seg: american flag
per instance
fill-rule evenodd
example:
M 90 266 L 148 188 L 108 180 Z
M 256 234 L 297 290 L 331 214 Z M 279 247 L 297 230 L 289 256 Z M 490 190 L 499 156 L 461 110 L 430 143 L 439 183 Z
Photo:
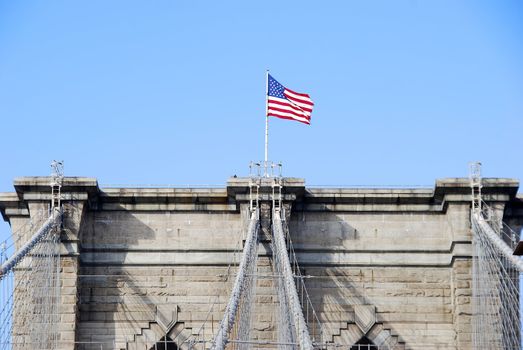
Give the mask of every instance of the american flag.
M 308 94 L 298 93 L 286 88 L 277 81 L 270 75 L 268 75 L 268 84 L 267 115 L 285 119 L 295 120 L 310 125 L 310 119 L 314 103 L 313 102 Z

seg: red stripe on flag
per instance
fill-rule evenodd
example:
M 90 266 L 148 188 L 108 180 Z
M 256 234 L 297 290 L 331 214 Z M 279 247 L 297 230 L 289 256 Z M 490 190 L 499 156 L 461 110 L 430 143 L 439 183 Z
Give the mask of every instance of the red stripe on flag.
M 300 122 L 305 124 L 310 125 L 310 120 L 304 121 L 305 120 L 296 119 L 291 117 L 278 115 L 277 114 L 273 114 L 269 112 L 268 116 L 271 116 L 276 117 L 282 119 L 292 120 Z
M 310 117 L 302 111 L 298 112 L 285 109 L 277 108 L 273 107 L 269 107 L 269 111 L 277 113 L 283 113 L 295 115 L 303 118 L 310 119 Z
M 284 94 L 287 98 L 291 98 L 297 101 L 311 105 L 315 105 L 314 104 L 309 95 L 305 94 L 298 94 L 286 88 L 285 87 Z
M 276 104 L 282 106 L 286 106 L 293 109 L 294 110 L 300 112 L 304 112 L 309 115 L 312 110 L 312 109 L 302 107 L 297 105 L 292 101 L 286 100 L 288 101 L 283 101 L 280 99 L 273 99 L 269 96 L 269 103 L 274 104 Z M 271 108 L 271 106 L 268 107 Z
M 304 106 L 313 108 L 312 107 L 313 105 L 314 104 L 309 101 L 305 101 L 294 97 L 290 95 L 288 95 L 285 91 L 284 95 L 285 94 L 286 99 L 290 100 L 298 104 Z
M 310 121 L 310 117 L 302 113 L 296 113 L 291 111 L 279 109 L 277 108 L 272 108 L 268 110 L 268 115 L 276 116 L 277 117 L 281 117 L 285 119 L 291 119 L 304 122 L 305 123 L 309 123 Z
M 313 103 L 306 101 L 300 100 L 288 95 L 286 95 L 286 98 L 294 103 L 298 104 L 300 108 L 307 108 L 312 110 L 313 104 Z
M 290 95 L 285 91 L 284 94 L 287 100 L 288 100 L 295 104 L 300 108 L 305 109 L 311 111 L 314 104 L 310 100 L 308 101 L 296 98 Z
M 310 101 L 310 95 L 309 95 L 305 93 L 299 93 L 287 88 L 284 89 L 287 90 L 292 93 L 294 94 L 308 98 Z

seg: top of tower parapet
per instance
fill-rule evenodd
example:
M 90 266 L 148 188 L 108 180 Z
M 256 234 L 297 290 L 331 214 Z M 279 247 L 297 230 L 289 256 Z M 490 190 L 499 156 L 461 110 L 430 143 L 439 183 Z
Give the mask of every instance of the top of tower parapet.
M 96 178 L 82 177 L 64 177 L 61 191 L 63 201 L 84 201 L 88 203 L 89 208 L 98 210 L 213 211 L 238 212 L 240 203 L 248 201 L 249 188 L 255 182 L 260 186 L 261 192 L 269 199 L 271 187 L 276 180 L 283 186 L 284 200 L 293 202 L 296 210 L 333 211 L 349 211 L 438 212 L 445 211 L 448 204 L 452 202 L 471 202 L 470 182 L 468 178 L 455 178 L 437 179 L 433 188 L 401 188 L 321 187 L 307 188 L 304 179 L 287 177 L 279 178 L 251 177 L 230 177 L 225 188 L 173 187 L 100 188 Z M 21 177 L 14 180 L 14 192 L 0 193 L 0 212 L 5 220 L 9 221 L 12 216 L 28 216 L 28 203 L 32 201 L 41 202 L 51 200 L 51 177 Z M 522 195 L 518 195 L 519 180 L 506 178 L 482 178 L 482 193 L 485 201 L 511 203 L 520 208 L 523 201 Z

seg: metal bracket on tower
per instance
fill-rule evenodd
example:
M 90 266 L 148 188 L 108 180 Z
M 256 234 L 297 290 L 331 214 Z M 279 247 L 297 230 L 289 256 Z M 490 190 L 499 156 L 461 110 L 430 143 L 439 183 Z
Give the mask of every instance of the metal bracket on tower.
M 282 176 L 282 163 L 276 163 L 272 162 L 270 163 L 271 171 L 271 175 L 272 177 L 277 177 L 281 178 Z M 277 169 L 277 175 L 275 176 L 275 169 Z
M 481 167 L 481 162 L 470 162 L 469 165 L 469 177 L 472 195 L 472 213 L 482 213 L 482 196 L 481 192 L 482 190 Z
M 252 162 L 252 160 L 249 164 L 249 177 L 255 177 L 259 178 L 261 175 L 261 163 L 259 162 Z
M 249 191 L 249 207 L 251 213 L 256 211 L 259 207 L 259 200 L 260 176 L 260 172 L 261 164 L 259 163 L 251 162 L 249 166 L 250 170 Z M 254 169 L 254 174 L 253 172 Z
M 51 176 L 52 177 L 51 184 L 52 200 L 51 205 L 51 209 L 60 208 L 61 202 L 61 189 L 63 182 L 64 174 L 63 176 L 64 165 L 64 161 L 59 161 L 53 160 L 51 164 L 52 171 Z
M 281 213 L 282 207 L 282 195 L 283 179 L 281 176 L 281 163 L 279 164 L 273 164 L 273 169 L 275 166 L 279 166 L 280 172 L 279 170 L 280 176 L 276 177 L 273 177 L 272 188 L 272 205 L 273 211 L 278 211 L 276 212 Z
M 259 208 L 259 189 L 260 185 L 258 180 L 254 178 L 250 178 L 249 188 L 250 190 L 249 195 L 250 209 L 251 213 L 255 211 Z
M 282 164 L 281 162 L 277 163 L 270 161 L 265 161 L 258 163 L 253 163 L 256 164 L 263 165 L 263 177 L 269 178 L 276 177 L 282 177 Z

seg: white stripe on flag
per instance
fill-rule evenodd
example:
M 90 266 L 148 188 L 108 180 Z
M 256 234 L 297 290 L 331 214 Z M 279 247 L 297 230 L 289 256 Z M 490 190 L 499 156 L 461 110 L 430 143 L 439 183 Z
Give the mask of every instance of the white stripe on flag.
M 302 100 L 296 100 L 293 98 L 289 96 L 288 99 L 290 101 L 297 106 L 301 108 L 310 112 L 312 111 L 312 106 L 311 104 L 303 103 Z M 287 95 L 287 92 L 284 93 Z
M 310 124 L 310 119 L 303 117 L 296 116 L 295 114 L 279 112 L 280 111 L 270 111 L 269 114 L 271 116 L 288 118 L 291 119 L 306 123 L 306 124 Z
M 284 105 L 288 106 L 294 110 L 301 113 L 302 112 L 310 116 L 311 113 L 310 113 L 312 109 L 306 109 L 299 106 L 295 103 L 292 101 L 288 99 L 283 99 L 271 96 L 269 96 L 269 104 L 271 101 L 278 102 L 273 104 L 273 106 Z
M 309 96 L 305 96 L 299 95 L 287 89 L 286 88 L 284 92 L 288 97 L 292 97 L 292 98 L 300 101 L 307 104 L 313 105 L 313 103 Z
M 311 113 L 302 109 L 301 108 L 296 106 L 291 103 L 287 102 L 283 104 L 271 102 L 269 98 L 268 105 L 269 109 L 272 108 L 282 109 L 295 112 L 295 113 L 302 114 L 309 117 Z

